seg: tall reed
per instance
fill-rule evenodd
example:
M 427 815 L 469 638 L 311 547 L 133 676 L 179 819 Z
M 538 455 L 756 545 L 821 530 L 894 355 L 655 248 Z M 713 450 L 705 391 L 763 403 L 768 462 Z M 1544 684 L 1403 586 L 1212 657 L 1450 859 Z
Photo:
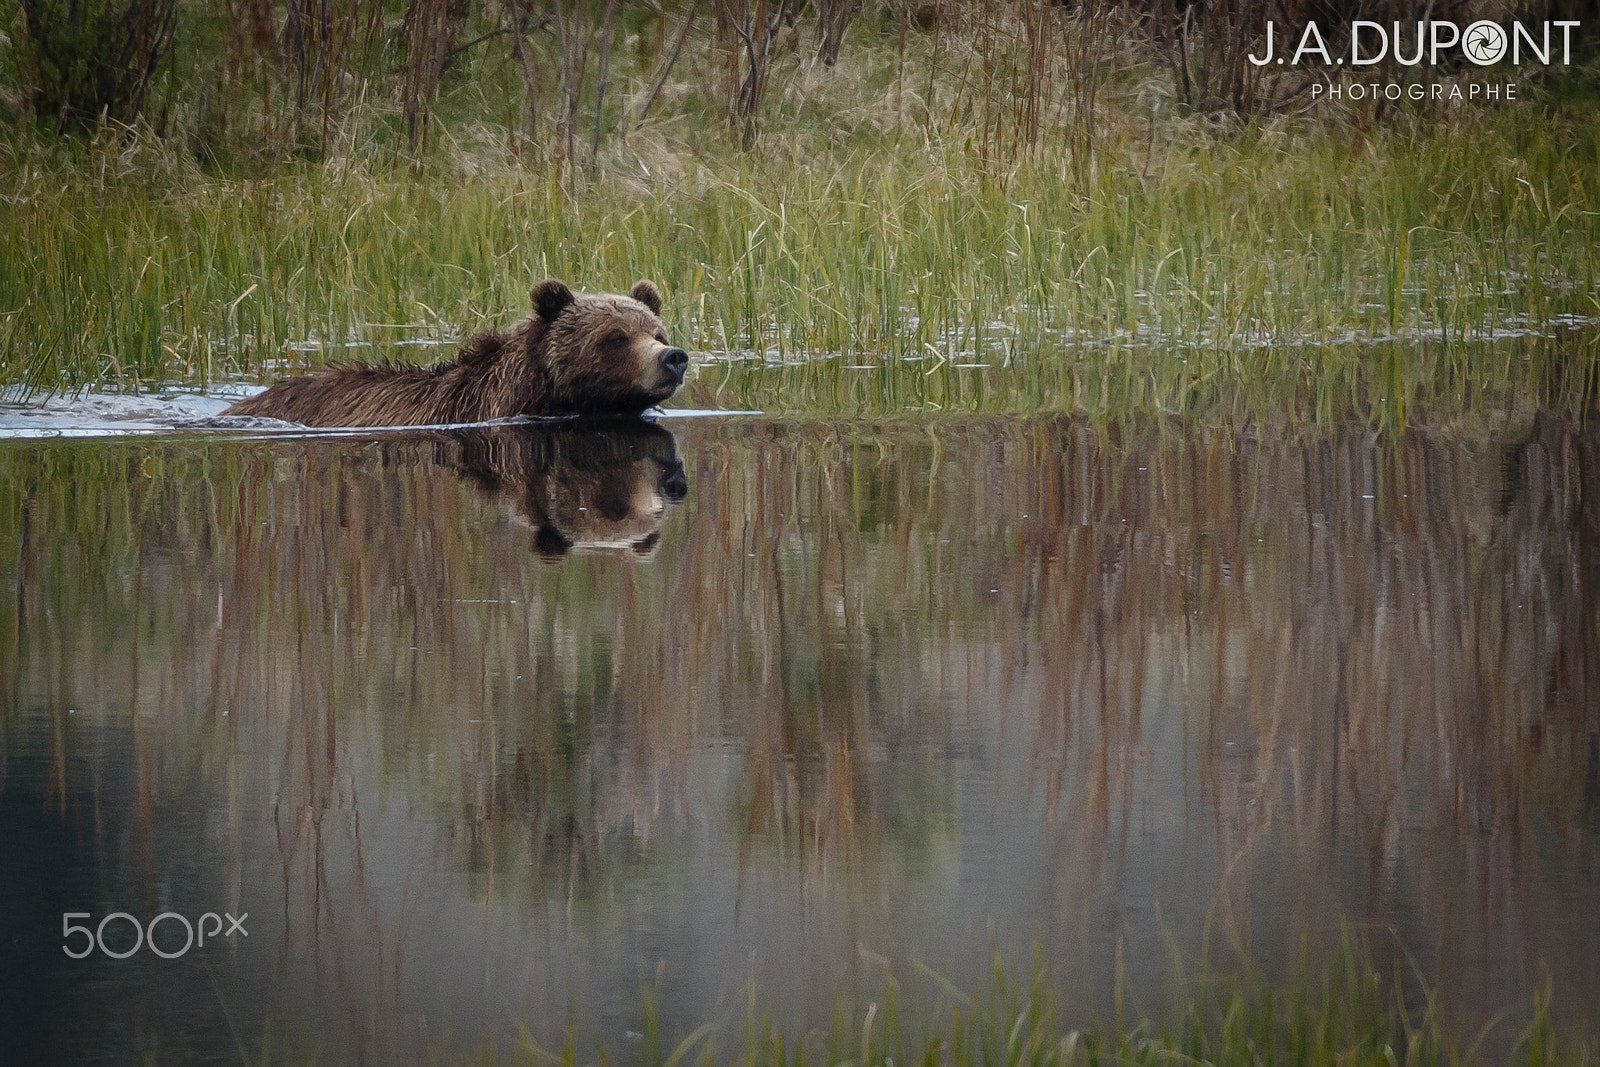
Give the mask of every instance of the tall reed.
M 410 6 L 411 23 L 341 22 L 340 7 L 298 46 L 245 4 L 228 25 L 270 51 L 257 104 L 203 105 L 232 125 L 195 125 L 192 140 L 106 125 L 91 140 L 59 143 L 13 127 L 0 144 L 0 377 L 33 390 L 264 378 L 398 340 L 441 342 L 526 313 L 528 288 L 547 273 L 613 290 L 647 274 L 667 288 L 672 329 L 709 364 L 783 364 L 822 357 L 875 368 L 901 391 L 955 364 L 1027 364 L 1072 379 L 1071 393 L 1119 391 L 1138 402 L 1180 411 L 1221 382 L 1283 381 L 1285 403 L 1350 387 L 1370 413 L 1450 401 L 1464 389 L 1472 342 L 1532 336 L 1552 346 L 1578 408 L 1592 395 L 1600 254 L 1600 143 L 1581 97 L 1526 105 L 1401 113 L 1374 127 L 1354 116 L 1259 113 L 1226 133 L 1160 97 L 1163 74 L 1126 10 L 1088 3 L 1072 18 L 1050 4 L 992 3 L 911 11 L 856 17 L 831 69 L 797 41 L 827 29 L 765 4 L 706 16 L 691 2 L 652 20 L 624 5 L 578 3 L 544 12 L 511 3 L 493 20 L 469 4 L 458 29 L 438 29 L 456 8 Z M 361 76 L 408 25 L 401 108 Z M 221 146 L 286 128 L 302 159 L 251 162 Z M 1436 345 L 1443 380 L 1389 355 L 1388 343 Z M 1530 387 L 1544 371 L 1519 356 L 1483 385 Z M 723 121 L 743 93 L 760 127 Z M 249 69 L 241 43 L 228 69 Z

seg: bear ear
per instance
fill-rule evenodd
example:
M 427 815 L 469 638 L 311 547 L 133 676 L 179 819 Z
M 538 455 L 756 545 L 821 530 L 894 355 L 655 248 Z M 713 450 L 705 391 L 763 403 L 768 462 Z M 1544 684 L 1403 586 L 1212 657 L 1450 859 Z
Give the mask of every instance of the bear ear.
M 662 298 L 656 287 L 650 281 L 642 280 L 637 282 L 630 292 L 630 296 L 635 300 L 643 304 L 654 314 L 659 316 L 662 306 Z
M 574 295 L 564 282 L 551 278 L 539 284 L 532 290 L 532 302 L 539 316 L 547 321 L 552 321 L 568 306 L 574 302 Z
M 641 558 L 648 558 L 654 553 L 660 541 L 660 531 L 653 531 L 644 537 L 633 542 L 630 547 L 634 555 Z

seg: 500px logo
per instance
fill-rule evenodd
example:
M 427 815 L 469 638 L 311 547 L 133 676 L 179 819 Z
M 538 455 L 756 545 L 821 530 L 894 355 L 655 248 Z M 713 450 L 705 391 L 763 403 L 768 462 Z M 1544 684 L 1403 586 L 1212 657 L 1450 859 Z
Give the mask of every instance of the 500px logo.
M 76 935 L 82 935 L 84 940 L 81 949 L 75 950 L 71 943 L 62 944 L 64 954 L 75 959 L 84 959 L 96 950 L 113 959 L 123 959 L 133 955 L 147 945 L 151 952 L 165 959 L 177 959 L 195 947 L 203 947 L 207 937 L 231 937 L 236 933 L 248 938 L 244 923 L 249 913 L 235 917 L 228 913 L 221 916 L 211 911 L 201 915 L 197 924 L 178 913 L 169 911 L 158 914 L 145 926 L 129 913 L 117 911 L 104 916 L 93 930 L 88 926 L 74 924 L 73 919 L 91 919 L 90 912 L 63 912 L 63 940 L 68 943 Z M 108 947 L 106 940 L 107 926 L 115 920 L 121 920 L 123 925 L 131 927 L 133 939 L 132 947 Z M 165 922 L 173 935 L 163 935 L 166 948 L 157 943 L 157 928 Z M 173 948 L 176 932 L 181 927 L 184 939 L 181 947 Z M 223 927 L 224 915 L 229 923 L 225 932 Z
M 1431 67 L 1453 49 L 1479 67 L 1496 64 L 1510 53 L 1514 65 L 1522 65 L 1525 55 L 1546 66 L 1550 65 L 1556 42 L 1551 29 L 1559 31 L 1561 65 L 1570 65 L 1572 31 L 1582 24 L 1577 21 L 1547 21 L 1531 29 L 1514 20 L 1510 32 L 1496 22 L 1485 20 L 1474 22 L 1463 28 L 1450 21 L 1417 21 L 1412 39 L 1413 49 L 1408 57 L 1403 23 L 1395 21 L 1389 29 L 1374 21 L 1354 20 L 1350 25 L 1349 66 L 1356 67 L 1376 65 L 1392 55 L 1401 66 L 1417 66 L 1426 56 Z M 1305 57 L 1319 57 L 1326 65 L 1345 66 L 1347 57 L 1332 55 L 1315 21 L 1307 21 L 1288 64 L 1297 67 Z M 1274 21 L 1266 22 L 1266 55 L 1246 55 L 1255 66 L 1286 63 L 1284 57 L 1275 56 Z

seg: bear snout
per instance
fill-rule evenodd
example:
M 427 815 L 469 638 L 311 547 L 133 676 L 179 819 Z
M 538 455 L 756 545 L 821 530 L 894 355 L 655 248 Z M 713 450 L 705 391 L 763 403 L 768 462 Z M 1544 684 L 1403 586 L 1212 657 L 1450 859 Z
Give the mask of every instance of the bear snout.
M 662 350 L 658 355 L 658 361 L 676 383 L 682 383 L 688 364 L 688 355 L 682 348 L 670 347 Z
M 669 502 L 679 502 L 686 498 L 688 487 L 687 480 L 681 460 L 674 460 L 665 473 L 659 487 L 661 493 Z

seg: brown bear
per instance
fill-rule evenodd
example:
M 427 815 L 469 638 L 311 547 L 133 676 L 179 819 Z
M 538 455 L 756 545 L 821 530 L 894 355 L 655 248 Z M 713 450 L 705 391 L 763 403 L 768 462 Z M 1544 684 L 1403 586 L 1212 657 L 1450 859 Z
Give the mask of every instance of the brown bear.
M 661 296 L 649 281 L 639 281 L 628 294 L 574 294 L 563 281 L 542 281 L 531 293 L 535 312 L 509 331 L 475 335 L 456 359 L 427 368 L 390 364 L 353 364 L 286 380 L 225 410 L 222 415 L 263 416 L 314 426 L 413 426 L 470 423 L 508 417 L 600 413 L 638 413 L 669 398 L 681 385 L 689 361 L 686 352 L 669 344 L 660 319 Z
M 655 552 L 668 505 L 683 500 L 688 491 L 684 469 L 673 434 L 658 425 L 642 419 L 610 419 L 461 429 L 438 434 L 435 461 L 454 470 L 493 499 L 508 503 L 534 533 L 532 548 L 544 559 L 551 562 L 571 551 L 627 550 L 642 558 Z

